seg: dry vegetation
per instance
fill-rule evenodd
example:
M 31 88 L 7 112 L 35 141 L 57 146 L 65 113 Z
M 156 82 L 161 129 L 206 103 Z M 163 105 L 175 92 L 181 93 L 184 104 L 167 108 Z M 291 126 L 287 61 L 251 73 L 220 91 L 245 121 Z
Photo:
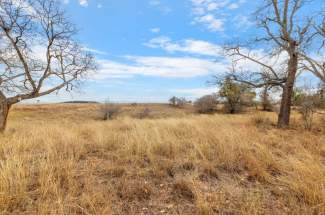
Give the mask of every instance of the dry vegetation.
M 9 117 L 8 129 L 0 139 L 0 214 L 197 214 L 201 215 L 216 214 L 325 214 L 325 122 L 324 115 L 317 115 L 316 125 L 312 131 L 304 131 L 298 116 L 294 118 L 292 128 L 285 130 L 279 130 L 274 127 L 276 119 L 275 113 L 249 113 L 238 115 L 195 115 L 191 108 L 179 109 L 171 108 L 166 105 L 150 105 L 151 115 L 148 119 L 138 119 L 134 117 L 148 105 L 124 106 L 119 119 L 108 121 L 101 121 L 98 105 L 58 105 L 24 106 L 15 106 Z

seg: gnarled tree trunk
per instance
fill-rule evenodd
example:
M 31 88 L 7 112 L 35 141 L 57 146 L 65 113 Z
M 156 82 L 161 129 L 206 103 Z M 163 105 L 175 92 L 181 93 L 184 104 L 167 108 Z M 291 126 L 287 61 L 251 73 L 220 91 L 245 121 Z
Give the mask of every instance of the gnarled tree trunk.
M 0 92 L 0 133 L 4 132 L 4 131 L 6 127 L 7 119 L 9 111 L 11 105 L 8 102 L 6 98 L 2 92 Z
M 277 125 L 279 128 L 283 128 L 288 126 L 290 122 L 291 107 L 293 90 L 295 82 L 297 70 L 298 68 L 298 55 L 296 51 L 296 45 L 294 41 L 291 45 L 290 50 L 290 58 L 288 64 L 288 74 L 286 82 L 283 88 L 283 92 L 282 97 L 280 110 L 278 118 L 278 123 Z

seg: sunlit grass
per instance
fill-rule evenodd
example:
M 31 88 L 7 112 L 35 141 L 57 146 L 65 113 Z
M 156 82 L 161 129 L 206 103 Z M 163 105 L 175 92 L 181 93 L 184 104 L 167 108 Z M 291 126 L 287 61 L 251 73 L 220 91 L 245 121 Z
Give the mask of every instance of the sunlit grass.
M 6 133 L 0 137 L 0 214 L 219 214 L 325 214 L 325 140 L 324 125 L 319 117 L 316 131 L 308 132 L 304 131 L 299 124 L 299 117 L 295 116 L 293 128 L 281 131 L 274 127 L 276 118 L 274 113 L 260 113 L 258 117 L 267 118 L 266 125 L 256 124 L 256 117 L 254 113 L 231 116 L 222 114 L 210 115 L 196 115 L 189 111 L 175 110 L 159 106 L 151 108 L 157 110 L 155 114 L 162 113 L 166 118 L 153 116 L 152 119 L 134 119 L 131 114 L 125 113 L 115 121 L 101 121 L 98 113 L 99 108 L 95 105 L 70 106 L 52 106 L 31 107 L 27 106 L 15 108 L 10 116 Z

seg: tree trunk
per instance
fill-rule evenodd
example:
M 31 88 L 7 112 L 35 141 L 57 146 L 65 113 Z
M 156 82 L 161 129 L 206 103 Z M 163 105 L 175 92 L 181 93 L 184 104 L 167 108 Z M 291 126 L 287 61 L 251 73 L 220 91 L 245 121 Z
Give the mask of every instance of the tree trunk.
M 283 88 L 282 98 L 281 103 L 280 110 L 278 118 L 278 122 L 277 126 L 280 128 L 288 127 L 290 122 L 291 105 L 292 99 L 293 90 L 295 82 L 298 65 L 298 55 L 296 52 L 296 48 L 295 41 L 291 46 L 291 51 L 290 58 L 288 64 L 288 74 L 286 82 Z
M 10 105 L 9 105 L 7 100 L 4 95 L 0 92 L 0 133 L 3 133 L 6 127 L 7 119 L 10 107 Z
M 265 111 L 269 111 L 269 108 L 270 104 L 269 106 L 268 93 L 268 86 L 265 86 L 262 93 L 262 110 Z

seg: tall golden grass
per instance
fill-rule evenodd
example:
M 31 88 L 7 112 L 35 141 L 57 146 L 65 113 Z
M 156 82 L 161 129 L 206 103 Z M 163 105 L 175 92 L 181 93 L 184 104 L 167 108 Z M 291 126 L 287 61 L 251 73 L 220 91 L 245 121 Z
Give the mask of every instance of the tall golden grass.
M 325 130 L 320 120 L 316 130 L 309 132 L 300 129 L 298 118 L 294 119 L 294 128 L 280 131 L 271 124 L 275 121 L 275 114 L 245 114 L 232 116 L 219 114 L 213 115 L 176 114 L 172 117 L 139 120 L 126 115 L 114 121 L 101 121 L 98 116 L 96 105 L 73 106 L 63 105 L 51 105 L 47 106 L 28 106 L 16 107 L 11 113 L 6 133 L 0 137 L 0 214 L 194 214 L 325 214 Z M 160 110 L 169 108 L 160 106 Z M 255 117 L 263 118 L 262 122 Z

